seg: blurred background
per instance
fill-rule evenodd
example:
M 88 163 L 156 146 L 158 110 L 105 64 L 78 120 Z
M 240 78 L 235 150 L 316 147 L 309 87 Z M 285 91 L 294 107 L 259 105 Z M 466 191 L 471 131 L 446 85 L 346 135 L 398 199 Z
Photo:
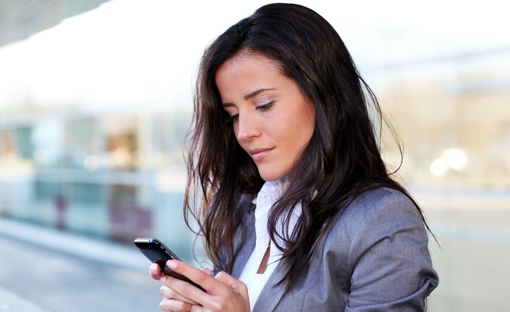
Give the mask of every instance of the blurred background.
M 201 262 L 193 257 L 194 236 L 183 223 L 182 206 L 185 177 L 183 140 L 191 118 L 194 77 L 202 51 L 212 39 L 268 1 L 72 0 L 0 0 L 0 290 L 0 309 L 16 311 L 5 297 L 30 301 L 48 311 L 158 311 L 159 285 L 147 275 L 148 261 L 132 247 L 132 240 L 139 236 L 157 236 L 186 261 Z M 379 97 L 383 110 L 394 125 L 404 146 L 404 161 L 398 175 L 422 207 L 439 244 L 431 238 L 430 249 L 442 282 L 429 298 L 429 311 L 509 311 L 510 249 L 510 39 L 507 1 L 396 1 L 309 1 L 298 1 L 322 14 L 339 32 L 364 77 Z M 389 163 L 398 164 L 397 147 L 389 138 L 383 152 Z M 22 265 L 32 270 L 12 270 Z

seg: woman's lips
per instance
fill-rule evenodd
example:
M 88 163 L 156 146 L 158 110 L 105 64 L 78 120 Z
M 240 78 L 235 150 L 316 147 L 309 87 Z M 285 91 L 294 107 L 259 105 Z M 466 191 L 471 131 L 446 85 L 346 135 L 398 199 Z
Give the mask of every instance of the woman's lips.
M 256 149 L 250 150 L 250 155 L 255 162 L 261 160 L 266 156 L 272 151 L 272 148 L 268 148 L 270 149 Z

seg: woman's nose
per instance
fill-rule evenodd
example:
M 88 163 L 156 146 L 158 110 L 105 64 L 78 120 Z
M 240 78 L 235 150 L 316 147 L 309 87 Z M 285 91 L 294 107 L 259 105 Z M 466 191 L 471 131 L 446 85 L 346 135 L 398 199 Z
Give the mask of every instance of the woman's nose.
M 256 121 L 253 117 L 246 114 L 244 114 L 239 116 L 239 119 L 237 125 L 237 137 L 239 141 L 248 141 L 255 137 L 259 135 L 259 129 Z

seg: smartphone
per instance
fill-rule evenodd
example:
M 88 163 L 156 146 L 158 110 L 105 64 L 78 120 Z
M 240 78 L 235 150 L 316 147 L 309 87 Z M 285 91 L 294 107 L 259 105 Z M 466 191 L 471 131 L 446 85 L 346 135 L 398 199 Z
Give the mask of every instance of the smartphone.
M 176 255 L 159 240 L 155 238 L 135 238 L 134 243 L 139 249 L 148 259 L 154 263 L 157 263 L 165 274 L 189 283 L 200 289 L 205 291 L 201 286 L 195 283 L 186 277 L 182 275 L 171 270 L 166 264 L 167 261 L 174 259 L 181 261 Z

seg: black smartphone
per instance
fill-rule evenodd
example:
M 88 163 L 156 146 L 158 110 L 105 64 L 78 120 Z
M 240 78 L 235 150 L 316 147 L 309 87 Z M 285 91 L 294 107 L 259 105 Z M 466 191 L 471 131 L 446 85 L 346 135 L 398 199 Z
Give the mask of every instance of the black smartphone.
M 174 259 L 181 261 L 176 255 L 159 240 L 155 238 L 135 238 L 134 243 L 145 256 L 151 261 L 158 264 L 163 272 L 167 275 L 187 282 L 192 284 L 200 289 L 205 291 L 201 286 L 195 283 L 186 277 L 182 275 L 171 270 L 166 264 L 167 261 Z

